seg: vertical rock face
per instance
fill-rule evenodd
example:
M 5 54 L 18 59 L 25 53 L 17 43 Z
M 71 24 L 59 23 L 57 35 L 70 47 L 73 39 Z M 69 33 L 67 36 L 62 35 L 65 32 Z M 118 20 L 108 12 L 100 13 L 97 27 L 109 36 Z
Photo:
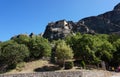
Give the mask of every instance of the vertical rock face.
M 64 37 L 72 32 L 72 25 L 66 21 L 64 20 L 59 20 L 61 21 L 53 22 L 49 23 L 46 28 L 44 35 L 43 34 L 44 37 L 49 39 L 50 40 L 55 39 L 59 39 L 60 37 L 60 39 L 64 38 Z
M 61 39 L 70 34 L 73 33 L 79 32 L 84 33 L 107 33 L 105 34 L 114 33 L 120 33 L 120 2 L 119 4 L 115 6 L 113 10 L 97 16 L 93 16 L 85 18 L 82 19 L 77 22 L 62 20 L 54 22 L 49 23 L 47 26 L 45 31 L 43 35 L 44 37 L 49 39 L 50 40 L 57 39 Z
M 72 21 L 61 20 L 59 21 L 48 23 L 48 25 L 47 26 L 44 34 L 43 37 L 50 39 L 48 40 L 52 40 L 55 39 L 53 40 L 62 39 L 68 35 L 72 33 L 79 32 L 88 33 L 89 32 L 89 28 L 85 25 L 84 24 L 83 22 L 76 23 Z

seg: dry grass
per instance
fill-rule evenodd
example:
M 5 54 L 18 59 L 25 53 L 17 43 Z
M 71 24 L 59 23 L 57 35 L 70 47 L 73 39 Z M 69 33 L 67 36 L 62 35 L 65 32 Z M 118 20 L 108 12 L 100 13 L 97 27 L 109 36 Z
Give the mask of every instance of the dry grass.
M 6 72 L 6 74 L 16 74 L 16 73 L 32 73 L 35 72 L 35 69 L 43 68 L 43 67 L 50 67 L 51 68 L 51 67 L 56 67 L 56 65 L 49 63 L 49 61 L 45 61 L 45 60 L 36 60 L 37 61 L 27 62 L 27 63 L 23 63 L 22 65 L 20 64 L 19 68 L 18 67 L 17 68 L 10 71 L 9 72 Z M 63 72 L 63 71 L 81 71 L 80 68 L 77 67 L 74 67 L 73 69 L 65 70 L 64 69 L 54 70 L 58 72 L 61 72 L 61 71 Z M 95 71 L 96 72 L 96 71 L 100 71 L 100 70 L 95 69 L 90 71 Z M 116 75 L 116 73 L 113 74 L 113 75 Z M 82 71 L 86 71 L 86 70 L 82 70 Z M 24 64 L 24 66 L 23 65 Z M 101 70 L 102 71 L 102 70 Z M 38 72 L 39 72 L 39 71 Z M 119 74 L 120 75 L 120 74 Z
M 64 68 L 60 68 L 56 65 L 49 63 L 49 61 L 43 60 L 37 60 L 35 61 L 24 63 L 19 64 L 18 67 L 17 67 L 14 69 L 8 72 L 6 72 L 6 74 L 10 74 L 21 73 L 28 73 L 37 72 L 41 72 L 43 70 L 44 72 L 45 70 L 43 69 L 46 69 L 50 71 L 50 70 L 53 71 L 60 71 L 58 72 L 63 71 L 77 71 L 81 70 L 76 68 L 79 68 L 77 67 L 72 68 L 74 69 L 64 70 Z M 36 68 L 38 71 L 35 71 Z M 41 69 L 42 67 L 42 70 Z
M 42 60 L 39 60 L 35 61 L 24 63 L 24 67 L 22 64 L 22 67 L 18 68 L 17 66 L 17 68 L 12 70 L 8 72 L 7 73 L 7 74 L 20 73 L 29 73 L 34 72 L 34 69 L 41 68 L 45 66 L 56 66 L 52 64 L 51 65 L 48 61 Z

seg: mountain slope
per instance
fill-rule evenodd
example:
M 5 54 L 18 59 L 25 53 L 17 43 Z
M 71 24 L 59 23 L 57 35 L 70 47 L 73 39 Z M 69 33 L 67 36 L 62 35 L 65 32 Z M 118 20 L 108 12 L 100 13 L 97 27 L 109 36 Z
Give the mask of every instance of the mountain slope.
M 82 19 L 77 22 L 62 20 L 54 22 L 49 23 L 46 28 L 45 33 L 44 31 L 43 37 L 48 38 L 50 40 L 56 39 L 63 38 L 68 35 L 72 33 L 80 32 L 83 33 L 92 33 L 90 34 L 99 33 L 103 33 L 108 34 L 115 33 L 119 33 L 120 29 L 120 2 L 119 4 L 115 6 L 113 10 L 97 16 L 93 16 L 85 18 Z

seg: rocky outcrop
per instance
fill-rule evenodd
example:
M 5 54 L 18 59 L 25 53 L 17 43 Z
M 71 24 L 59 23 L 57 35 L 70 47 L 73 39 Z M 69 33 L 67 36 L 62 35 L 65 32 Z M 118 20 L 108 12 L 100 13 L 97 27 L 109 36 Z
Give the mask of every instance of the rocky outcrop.
M 99 33 L 103 33 L 107 34 L 114 33 L 118 33 L 119 35 L 120 31 L 120 2 L 119 4 L 115 6 L 113 10 L 97 16 L 93 16 L 85 18 L 82 19 L 77 22 L 62 20 L 54 22 L 49 23 L 47 26 L 45 31 L 43 35 L 44 37 L 50 39 L 48 40 L 63 38 L 68 35 L 72 33 L 80 32 L 83 33 L 92 33 L 90 34 Z
M 45 32 L 43 36 L 46 38 L 49 38 L 49 40 L 61 38 L 61 39 L 65 37 L 67 35 L 71 33 L 72 33 L 72 32 L 73 24 L 75 24 L 72 22 L 68 23 L 70 22 L 68 22 L 64 20 L 59 20 L 61 21 L 53 22 L 49 23 L 46 28 Z M 73 23 L 72 25 L 71 23 L 72 23 Z
M 80 32 L 85 33 L 89 33 L 90 32 L 89 28 L 85 25 L 84 24 L 83 22 L 77 23 L 76 23 L 72 21 L 60 20 L 61 21 L 52 22 L 47 25 L 45 32 L 43 35 L 43 37 L 50 39 L 48 40 L 52 40 L 55 39 L 53 40 L 62 39 L 68 35 L 72 33 Z

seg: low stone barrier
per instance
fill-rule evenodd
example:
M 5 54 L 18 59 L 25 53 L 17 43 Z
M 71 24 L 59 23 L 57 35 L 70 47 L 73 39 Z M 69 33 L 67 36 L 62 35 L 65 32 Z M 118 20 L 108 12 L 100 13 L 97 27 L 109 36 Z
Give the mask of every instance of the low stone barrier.
M 1 74 L 0 77 L 110 77 L 111 76 L 109 72 L 105 71 L 63 71 L 61 72 L 43 72 L 33 73 L 29 73 L 15 74 Z
M 111 77 L 111 73 L 107 71 L 83 71 L 82 73 L 82 77 Z

